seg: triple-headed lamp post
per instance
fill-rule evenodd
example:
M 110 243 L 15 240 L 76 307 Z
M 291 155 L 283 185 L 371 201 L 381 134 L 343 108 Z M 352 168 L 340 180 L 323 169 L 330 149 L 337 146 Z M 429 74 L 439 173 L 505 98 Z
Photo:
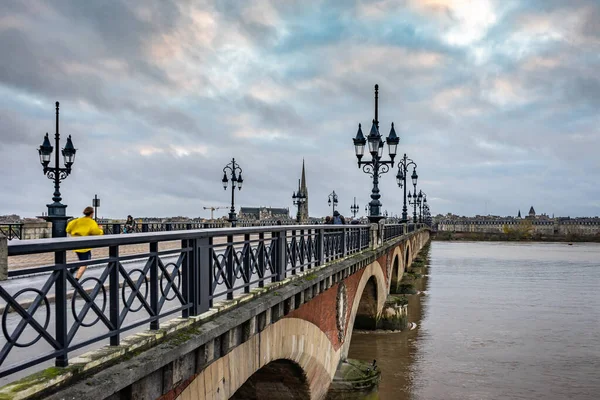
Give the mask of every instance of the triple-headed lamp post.
M 299 179 L 299 188 L 297 194 L 295 191 L 292 196 L 294 206 L 295 204 L 298 208 L 297 215 L 297 222 L 300 223 L 301 221 L 301 209 L 303 205 L 306 201 L 307 195 L 301 190 L 300 181 Z
M 426 209 L 427 205 L 427 203 L 426 194 L 420 190 L 419 192 L 419 196 L 422 196 L 422 200 L 420 200 L 418 204 L 420 209 L 419 212 L 419 221 L 420 223 L 424 222 L 424 210 Z
M 60 148 L 59 121 L 59 102 L 56 102 L 56 121 L 55 144 L 56 149 L 54 167 L 49 167 L 54 148 L 51 143 L 47 132 L 42 143 L 38 150 L 41 163 L 43 167 L 43 172 L 49 179 L 54 180 L 54 193 L 52 198 L 53 203 L 47 205 L 48 211 L 47 216 L 43 216 L 42 218 L 52 223 L 52 237 L 66 237 L 66 222 L 70 217 L 66 215 L 66 207 L 68 206 L 61 203 L 60 182 L 64 180 L 71 172 L 71 168 L 74 162 L 76 152 L 69 134 L 65 147 L 61 151 L 64 161 L 64 167 L 60 168 L 59 146 Z
M 231 206 L 229 214 L 229 221 L 232 227 L 236 226 L 237 219 L 235 211 L 234 196 L 235 191 L 236 187 L 240 190 L 242 189 L 243 180 L 242 175 L 242 170 L 240 166 L 236 163 L 233 157 L 232 161 L 223 168 L 223 174 L 222 183 L 225 190 L 227 189 L 228 183 L 227 171 L 231 172 L 230 173 L 230 178 L 232 183 L 231 188 Z
M 356 218 L 357 213 L 359 212 L 359 208 L 360 208 L 358 204 L 356 204 L 356 197 L 354 197 L 354 202 L 351 206 L 351 211 L 353 214 L 353 218 Z
M 416 187 L 415 185 L 414 192 L 414 196 L 412 195 L 410 191 L 409 190 L 408 199 L 409 204 L 413 206 L 413 223 L 417 223 L 418 222 L 417 215 L 417 207 L 421 201 L 422 199 L 422 195 L 421 193 L 417 194 L 416 191 Z
M 416 172 L 417 164 L 412 160 L 407 158 L 407 154 L 403 154 L 405 155 L 399 160 L 398 165 L 398 172 L 396 176 L 397 183 L 400 188 L 403 188 L 403 201 L 402 222 L 405 223 L 408 221 L 407 204 L 407 188 L 406 181 L 408 173 L 408 168 L 413 165 L 413 171 L 411 177 L 414 186 L 416 187 L 418 176 Z
M 365 138 L 362 132 L 360 123 L 356 137 L 353 139 L 354 143 L 356 156 L 358 160 L 358 167 L 371 176 L 373 181 L 373 185 L 369 207 L 369 214 L 368 218 L 371 223 L 376 223 L 384 217 L 381 214 L 381 205 L 378 183 L 382 174 L 387 173 L 394 164 L 394 159 L 400 139 L 396 134 L 393 122 L 391 128 L 389 135 L 386 139 L 389 149 L 390 160 L 382 160 L 384 144 L 381 134 L 379 132 L 378 109 L 378 85 L 375 85 L 375 117 L 372 122 L 372 126 L 369 135 Z M 371 161 L 362 161 L 365 146 L 368 142 L 368 150 L 371 156 Z
M 328 199 L 328 205 L 331 206 L 332 206 L 332 213 L 335 212 L 335 208 L 338 203 L 338 197 L 334 190 L 333 192 L 329 194 Z

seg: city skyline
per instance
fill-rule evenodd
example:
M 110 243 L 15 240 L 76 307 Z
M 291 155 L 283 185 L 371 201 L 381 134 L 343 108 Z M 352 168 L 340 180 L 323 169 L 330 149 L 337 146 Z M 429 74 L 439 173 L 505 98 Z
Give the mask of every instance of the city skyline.
M 314 3 L 294 2 L 149 2 L 136 6 L 118 1 L 102 5 L 63 0 L 52 2 L 7 1 L 0 6 L 0 51 L 7 56 L 0 63 L 0 154 L 8 170 L 1 178 L 0 214 L 41 215 L 52 198 L 52 183 L 42 175 L 37 150 L 46 132 L 54 136 L 54 101 L 61 102 L 61 135 L 71 135 L 77 152 L 72 174 L 60 187 L 68 214 L 77 216 L 97 193 L 102 202 L 98 216 L 211 216 L 203 207 L 226 206 L 230 197 L 221 185 L 222 167 L 234 156 L 244 168 L 244 188 L 236 194 L 236 207 L 288 207 L 295 216 L 291 195 L 297 189 L 298 167 L 305 158 L 311 216 L 328 214 L 327 195 L 334 189 L 339 196 L 339 211 L 348 216 L 355 196 L 362 216 L 371 191 L 371 180 L 357 168 L 352 141 L 360 122 L 367 134 L 373 114 L 373 84 L 379 84 L 380 132 L 386 137 L 393 121 L 400 140 L 398 155 L 406 154 L 419 164 L 419 188 L 426 192 L 432 214 L 483 215 L 513 215 L 531 205 L 546 215 L 592 217 L 600 214 L 599 164 L 596 155 L 600 137 L 598 109 L 600 94 L 600 26 L 600 4 L 592 0 L 561 1 L 486 1 L 418 0 Z M 394 180 L 397 166 L 381 178 L 382 210 L 401 215 L 402 192 Z

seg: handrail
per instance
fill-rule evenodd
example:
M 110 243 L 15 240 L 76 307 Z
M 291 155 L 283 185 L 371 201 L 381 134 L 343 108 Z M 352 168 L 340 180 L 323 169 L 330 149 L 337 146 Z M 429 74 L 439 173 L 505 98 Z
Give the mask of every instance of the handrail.
M 147 324 L 151 329 L 159 329 L 161 322 L 177 313 L 185 318 L 206 312 L 217 302 L 265 285 L 368 249 L 371 245 L 371 225 L 276 225 L 270 226 L 205 229 L 33 240 L 8 243 L 8 256 L 53 252 L 55 261 L 49 266 L 9 271 L 9 278 L 34 273 L 42 275 L 25 288 L 11 286 L 6 282 L 0 284 L 0 305 L 4 305 L 2 334 L 6 344 L 0 350 L 0 378 L 52 359 L 60 367 L 68 366 L 70 353 L 93 343 L 109 340 L 110 345 L 119 346 L 122 334 Z M 67 252 L 75 249 L 108 247 L 108 256 L 96 256 L 90 261 L 67 261 Z M 423 224 L 396 224 L 383 226 L 384 242 L 420 228 Z M 49 349 L 44 355 L 37 351 L 13 353 L 16 348 L 32 346 L 39 341 L 45 342 Z M 98 265 L 97 269 L 77 281 L 71 273 L 82 265 Z M 146 244 L 147 249 L 134 255 L 121 254 L 121 245 Z M 159 242 L 180 241 L 178 248 L 159 249 Z M 34 315 L 39 308 L 44 318 Z M 26 328 L 29 333 L 21 337 Z

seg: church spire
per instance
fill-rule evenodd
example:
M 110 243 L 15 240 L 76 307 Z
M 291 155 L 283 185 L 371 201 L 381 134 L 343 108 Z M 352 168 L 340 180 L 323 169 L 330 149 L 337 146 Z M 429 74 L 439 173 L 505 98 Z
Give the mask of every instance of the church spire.
M 306 185 L 305 168 L 305 163 L 303 158 L 302 172 L 301 177 L 301 190 L 306 193 L 307 189 Z

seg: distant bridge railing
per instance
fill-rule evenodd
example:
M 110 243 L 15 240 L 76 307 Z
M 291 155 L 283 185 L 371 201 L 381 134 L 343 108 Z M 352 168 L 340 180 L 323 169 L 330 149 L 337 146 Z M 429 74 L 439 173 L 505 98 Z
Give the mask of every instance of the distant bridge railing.
M 17 239 L 21 239 L 23 230 L 23 223 L 2 223 L 0 226 L 0 232 L 6 236 L 8 240 Z
M 53 359 L 58 367 L 68 366 L 70 353 L 106 339 L 113 346 L 119 345 L 123 333 L 144 326 L 158 330 L 161 322 L 176 313 L 186 317 L 198 315 L 209 310 L 217 300 L 233 299 L 236 294 L 249 293 L 251 289 L 265 285 L 364 250 L 370 248 L 370 225 L 289 225 L 245 228 L 220 228 L 68 238 L 15 241 L 8 244 L 8 256 L 54 253 L 54 262 L 46 266 L 8 271 L 9 278 L 42 273 L 41 278 L 24 288 L 11 289 L 10 285 L 0 284 L 0 305 L 3 309 L 2 320 L 3 347 L 0 351 L 0 378 Z M 101 256 L 88 261 L 67 261 L 67 252 L 83 248 L 108 248 L 108 256 Z M 420 228 L 422 224 L 400 225 L 384 226 L 386 241 Z M 134 254 L 121 254 L 121 249 L 130 245 L 145 245 L 147 250 Z M 75 280 L 73 272 L 82 265 L 99 267 L 87 272 L 81 280 Z M 162 248 L 176 241 L 177 248 Z M 21 351 L 17 348 L 33 348 Z
M 149 222 L 137 223 L 137 222 L 133 225 L 135 233 L 165 232 L 182 230 L 205 229 L 226 227 L 228 223 L 222 222 Z M 122 234 L 125 227 L 125 223 L 119 222 L 117 223 L 107 223 L 102 225 L 105 234 Z

